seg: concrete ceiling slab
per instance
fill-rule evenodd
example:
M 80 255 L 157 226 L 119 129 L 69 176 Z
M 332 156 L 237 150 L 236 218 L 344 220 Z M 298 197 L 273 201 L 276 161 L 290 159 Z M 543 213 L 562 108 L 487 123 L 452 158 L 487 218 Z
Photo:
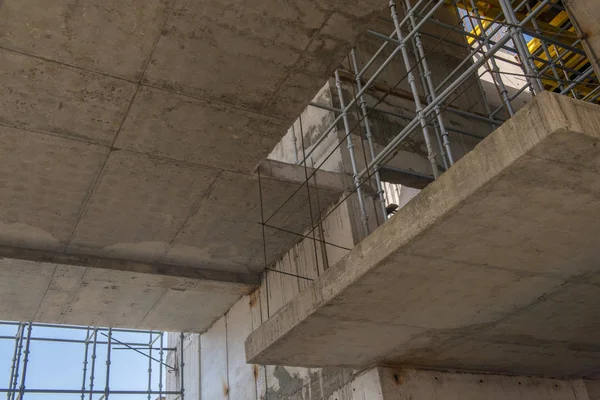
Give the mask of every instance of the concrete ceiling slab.
M 157 159 L 126 151 L 113 151 L 108 158 L 102 174 L 83 215 L 80 220 L 67 250 L 72 253 L 89 254 L 148 262 L 158 261 L 199 200 L 205 195 L 218 173 L 216 169 L 167 160 Z
M 40 300 L 38 308 L 33 320 L 38 321 L 61 321 L 66 313 L 71 302 L 75 297 L 81 285 L 83 275 L 87 272 L 85 267 L 72 266 L 57 264 L 56 265 L 47 289 Z M 29 273 L 36 273 L 40 270 L 44 273 L 48 269 L 32 266 Z M 23 319 L 19 316 L 20 321 L 24 320 L 28 321 L 32 319 Z
M 496 325 L 494 331 L 490 335 L 489 341 L 498 341 L 517 342 L 516 337 L 523 341 L 529 339 L 532 345 L 546 341 L 566 343 L 571 344 L 571 347 L 583 350 L 587 348 L 598 348 L 598 338 L 600 334 L 600 307 L 587 307 L 600 299 L 600 286 L 584 283 L 570 283 L 564 285 L 561 290 L 543 297 L 526 312 L 509 317 Z M 536 315 L 536 324 L 532 323 L 530 315 Z M 553 326 L 553 330 L 548 330 L 547 326 Z M 581 332 L 588 332 L 588 335 L 581 335 Z M 598 274 L 594 278 L 598 280 Z
M 62 0 L 49 3 L 43 0 L 4 0 L 0 17 L 0 46 L 91 70 L 98 71 L 132 80 L 139 80 L 168 13 L 171 0 L 137 0 L 124 2 L 117 0 L 92 0 L 88 1 Z
M 260 197 L 258 180 L 239 173 L 223 172 L 217 179 L 210 191 L 197 205 L 197 210 L 188 220 L 177 235 L 162 262 L 183 265 L 213 265 L 239 272 L 256 272 L 264 269 L 263 242 L 261 223 Z M 278 256 L 300 240 L 303 232 L 297 228 L 310 226 L 311 220 L 309 203 L 316 220 L 319 212 L 324 213 L 331 204 L 338 200 L 345 188 L 340 180 L 336 187 L 323 181 L 323 186 L 310 188 L 312 195 L 309 202 L 306 189 L 300 191 L 283 207 L 274 216 L 270 225 L 298 233 L 295 235 L 266 227 L 267 263 L 273 262 Z M 263 212 L 266 218 L 272 215 L 300 185 L 302 181 L 299 176 L 290 175 L 292 179 L 287 181 L 281 177 L 263 175 L 261 184 L 263 193 Z M 323 179 L 327 176 L 336 174 L 323 173 L 316 176 Z M 293 172 L 302 168 L 294 167 Z
M 144 286 L 133 285 L 128 282 L 124 284 L 112 284 L 105 282 L 85 279 L 85 274 L 79 289 L 67 308 L 61 323 L 76 325 L 97 326 L 123 326 L 127 325 L 134 327 L 140 323 L 148 312 L 163 294 L 164 289 L 160 287 Z
M 99 143 L 107 145 L 112 143 L 131 99 L 135 91 L 135 85 L 120 79 L 102 75 L 9 51 L 0 49 L 0 84 L 4 89 L 0 95 L 0 123 L 6 125 Z
M 218 103 L 194 99 L 189 97 L 146 87 L 141 87 L 115 144 L 117 148 L 129 149 L 148 154 L 225 169 L 251 173 L 262 159 L 273 147 L 273 141 L 280 136 L 286 127 L 281 120 Z
M 6 189 L 0 193 L 0 201 L 8 205 L 0 211 L 0 245 L 3 252 L 40 262 L 62 259 L 68 265 L 173 275 L 180 274 L 206 280 L 253 286 L 264 266 L 258 208 L 256 169 L 343 59 L 353 42 L 386 4 L 380 1 L 304 0 L 284 4 L 274 0 L 177 1 L 167 0 L 132 1 L 60 0 L 48 5 L 36 0 L 7 0 L 0 2 L 0 85 L 5 89 L 0 95 L 0 125 L 20 129 L 20 141 L 0 149 L 6 160 L 0 178 Z M 337 200 L 346 186 L 329 187 L 318 183 L 320 199 L 300 198 L 271 221 L 300 234 L 311 224 L 307 207 L 322 211 Z M 64 314 L 83 318 L 87 298 L 105 298 L 104 287 L 91 283 L 67 312 L 64 305 L 79 290 L 49 290 L 47 303 L 37 317 L 53 320 Z M 265 177 L 265 210 L 276 206 L 304 179 L 295 171 L 293 179 Z M 271 261 L 302 237 L 273 231 L 266 233 Z M 91 306 L 89 314 L 115 324 L 128 323 L 122 315 Z M 135 297 L 120 293 L 122 286 L 118 285 L 114 308 L 120 308 Z M 143 304 L 151 304 L 155 293 L 136 290 Z M 235 291 L 222 299 L 220 310 L 226 310 Z M 209 198 L 214 179 L 224 180 L 213 188 L 219 197 Z M 136 308 L 131 320 L 143 318 Z
M 99 172 L 108 151 L 104 147 L 77 141 L 0 126 L 0 154 L 3 161 L 0 170 L 0 202 L 2 206 L 0 210 L 0 243 L 6 245 L 47 249 L 64 249 L 77 222 L 79 211 L 92 187 L 95 177 Z
M 274 95 L 321 27 L 330 18 L 334 4 L 330 1 L 323 2 L 304 0 L 284 5 L 274 0 L 254 0 L 249 2 L 237 0 L 197 2 L 186 0 L 177 3 L 158 43 L 145 78 L 146 82 L 197 96 L 221 101 L 247 107 L 254 110 L 270 113 L 263 107 Z M 335 57 L 338 64 L 345 53 L 340 52 L 339 57 Z
M 254 9 L 247 3 L 211 1 L 206 2 L 184 1 L 177 5 L 158 43 L 144 79 L 146 83 L 201 97 L 247 107 L 253 110 L 260 110 L 266 99 L 271 98 L 285 78 L 288 70 L 298 59 L 302 51 L 289 42 L 277 41 L 278 36 L 273 29 L 260 28 L 258 20 L 254 26 L 259 29 L 244 29 L 242 21 L 248 22 L 248 11 Z M 271 25 L 275 17 L 267 14 L 263 24 Z M 302 41 L 304 34 L 296 29 L 295 33 L 299 35 L 298 41 Z M 278 25 L 286 25 L 284 21 Z M 253 1 L 258 4 L 263 2 Z
M 600 215 L 600 178 L 595 170 L 600 156 L 600 114 L 597 106 L 545 92 L 509 120 L 350 252 L 251 334 L 245 344 L 249 363 L 307 366 L 360 366 L 381 362 L 421 367 L 452 368 L 508 373 L 526 373 L 594 377 L 600 368 L 600 326 L 597 322 L 600 270 L 597 263 L 600 228 L 595 221 Z M 344 333 L 331 330 L 335 326 L 344 326 Z M 397 327 L 390 332 L 378 328 Z
M 56 265 L 52 264 L 45 264 L 39 269 L 39 263 L 29 261 L 17 260 L 2 260 L 0 271 L 0 312 L 4 320 L 30 321 L 34 318 L 39 308 L 45 293 L 52 279 Z
M 494 371 L 500 373 L 523 375 L 531 375 L 533 370 L 537 376 L 557 377 L 586 377 L 592 379 L 597 379 L 599 371 L 600 355 L 595 349 L 588 348 L 584 349 L 573 348 L 569 344 L 557 342 L 548 343 L 526 344 L 521 340 L 514 342 L 505 340 L 493 339 L 489 341 L 473 337 L 468 337 L 463 340 L 456 339 L 437 346 L 433 343 L 424 348 L 417 348 L 408 353 L 404 346 L 401 352 L 391 354 L 380 362 L 392 365 L 421 365 L 425 363 L 431 368 L 470 371 Z
M 179 331 L 186 332 L 204 332 L 234 304 L 239 298 L 248 293 L 248 287 L 235 287 L 225 283 L 207 283 L 195 286 L 193 290 L 176 288 L 172 289 L 167 289 L 160 299 L 148 313 L 138 327 L 142 329 L 153 329 L 158 326 L 172 327 L 177 326 Z
M 0 312 L 3 317 L 11 320 L 86 325 L 113 326 L 189 332 L 201 332 L 205 330 L 242 296 L 254 288 L 254 284 L 212 281 L 201 279 L 179 277 L 157 273 L 144 273 L 103 268 L 86 267 L 21 260 L 14 260 L 3 258 L 0 262 Z

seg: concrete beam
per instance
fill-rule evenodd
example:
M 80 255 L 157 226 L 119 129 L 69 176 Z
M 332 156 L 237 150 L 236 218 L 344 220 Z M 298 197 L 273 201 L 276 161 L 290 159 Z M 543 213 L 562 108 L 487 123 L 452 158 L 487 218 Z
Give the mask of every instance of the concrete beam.
M 597 262 L 600 228 L 596 222 L 600 214 L 600 113 L 597 106 L 544 92 L 498 129 L 379 228 L 250 335 L 245 343 L 248 363 L 306 366 L 361 366 L 382 361 L 387 364 L 545 375 L 595 376 L 600 365 L 600 329 L 597 299 L 600 294 L 600 270 Z
M 199 267 L 188 267 L 156 263 L 148 263 L 119 259 L 79 254 L 73 254 L 41 250 L 12 247 L 0 246 L 0 259 L 7 259 L 29 261 L 41 263 L 61 264 L 81 267 L 149 274 L 218 282 L 234 283 L 253 286 L 257 286 L 261 283 L 258 275 L 249 274 L 213 269 L 209 265 L 203 268 Z
M 324 190 L 329 190 L 340 194 L 345 191 L 354 189 L 352 177 L 346 174 L 330 172 L 309 167 L 305 169 L 304 166 L 287 163 L 274 160 L 267 159 L 262 161 L 257 170 L 260 173 L 262 178 L 270 179 L 282 182 L 295 183 L 300 185 L 306 183 L 306 176 L 311 177 L 308 184 L 312 187 Z

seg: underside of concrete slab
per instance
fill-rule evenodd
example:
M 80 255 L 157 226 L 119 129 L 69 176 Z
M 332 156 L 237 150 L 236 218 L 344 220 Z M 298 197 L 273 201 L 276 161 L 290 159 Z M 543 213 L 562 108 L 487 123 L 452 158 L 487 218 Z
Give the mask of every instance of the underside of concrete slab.
M 243 277 L 238 282 L 206 279 L 199 276 L 193 278 L 168 275 L 167 271 L 148 270 L 144 272 L 133 272 L 125 269 L 88 267 L 55 263 L 3 258 L 0 262 L 0 314 L 5 320 L 34 321 L 75 325 L 110 326 L 171 331 L 200 332 L 205 330 L 242 296 L 254 288 L 257 282 Z
M 600 270 L 598 266 L 600 227 L 596 222 L 600 214 L 600 111 L 598 107 L 544 92 L 469 153 L 342 259 L 250 335 L 245 345 L 248 363 L 306 366 L 362 366 L 378 362 L 397 365 L 563 376 L 596 376 L 600 370 L 600 316 L 596 302 L 600 292 Z
M 124 243 L 102 248 L 102 241 L 108 243 L 126 235 L 160 235 L 165 233 L 165 225 L 158 222 L 152 208 L 143 210 L 137 208 L 136 201 L 145 201 L 128 192 L 129 187 L 137 185 L 136 172 L 148 166 L 136 158 L 137 163 L 130 163 L 128 172 L 111 179 L 106 188 L 113 195 L 106 198 L 104 206 L 90 207 L 97 220 L 86 228 L 89 232 L 86 239 L 99 245 L 86 247 L 73 244 L 67 249 L 51 246 L 38 231 L 18 223 L 10 225 L 0 235 L 8 245 L 0 246 L 0 304 L 0 318 L 11 320 L 157 329 L 190 332 L 202 332 L 233 305 L 237 299 L 260 284 L 259 272 L 265 264 L 273 261 L 284 251 L 302 239 L 302 232 L 293 233 L 300 226 L 311 226 L 308 193 L 305 186 L 291 203 L 276 213 L 265 230 L 265 244 L 261 231 L 259 212 L 261 200 L 259 193 L 250 197 L 247 193 L 258 189 L 258 178 L 239 174 L 220 174 L 210 193 L 201 198 L 194 215 L 188 219 L 171 245 L 159 241 L 143 243 Z M 274 161 L 263 161 L 258 169 L 265 200 L 262 205 L 265 213 L 273 213 L 285 199 L 305 181 L 305 172 L 314 175 L 307 188 L 313 193 L 310 202 L 315 212 L 321 211 L 337 200 L 350 183 L 350 178 L 342 174 L 314 170 Z M 64 276 L 78 275 L 66 289 L 54 281 Z M 152 181 L 147 184 L 157 189 L 163 184 L 164 170 L 156 176 L 159 182 Z M 186 196 L 186 186 L 164 196 Z M 114 276 L 127 276 L 114 285 L 105 283 Z M 123 207 L 119 210 L 112 209 L 119 198 Z M 138 228 L 127 224 L 134 218 L 139 224 Z M 138 215 L 129 215 L 130 210 L 137 210 Z M 33 219 L 44 215 L 41 210 Z M 30 240 L 32 236 L 39 238 L 38 242 Z
M 0 245 L 22 254 L 32 251 L 46 251 L 54 257 L 56 253 L 104 259 L 119 265 L 140 265 L 180 267 L 184 276 L 188 268 L 256 275 L 296 242 L 312 223 L 309 210 L 322 211 L 338 199 L 344 187 L 327 185 L 333 181 L 319 173 L 311 183 L 312 197 L 304 190 L 275 215 L 269 224 L 297 234 L 285 234 L 272 228 L 266 230 L 267 257 L 265 261 L 261 225 L 261 202 L 264 214 L 271 216 L 305 179 L 302 167 L 279 168 L 260 164 L 349 51 L 350 47 L 385 5 L 382 1 L 325 1 L 305 0 L 284 4 L 275 0 L 179 1 L 166 0 L 102 1 L 59 0 L 50 4 L 37 0 L 0 0 L 0 116 Z M 263 201 L 260 200 L 257 167 L 263 168 Z M 219 308 L 223 313 L 231 303 L 227 300 Z M 86 319 L 70 323 L 91 323 Z

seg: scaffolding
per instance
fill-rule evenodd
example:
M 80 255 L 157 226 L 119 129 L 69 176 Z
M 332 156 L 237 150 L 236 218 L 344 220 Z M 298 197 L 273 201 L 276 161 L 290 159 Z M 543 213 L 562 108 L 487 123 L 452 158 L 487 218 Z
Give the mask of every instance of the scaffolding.
M 8 376 L 0 376 L 8 384 L 0 386 L 0 393 L 6 394 L 6 400 L 22 400 L 30 397 L 35 398 L 44 395 L 59 395 L 63 398 L 87 400 L 107 400 L 111 397 L 135 399 L 184 400 L 183 381 L 183 334 L 180 335 L 180 341 L 176 347 L 166 347 L 166 332 L 157 331 L 47 324 L 31 322 L 20 322 L 0 321 L 0 350 L 12 347 L 12 351 L 3 351 L 0 363 L 11 361 Z M 31 383 L 32 368 L 43 375 L 60 374 L 69 375 L 66 380 L 74 382 L 71 387 L 34 387 Z M 58 358 L 48 359 L 48 348 L 52 344 L 65 344 L 69 354 L 73 355 L 79 352 L 82 357 L 80 366 L 66 365 Z M 165 385 L 170 374 L 176 375 L 178 390 L 169 390 Z M 122 387 L 122 383 L 115 388 L 111 383 L 115 378 L 117 373 L 130 389 Z M 133 377 L 147 375 L 147 381 L 128 381 Z M 177 365 L 168 365 L 168 359 L 179 360 Z M 32 365 L 32 360 L 45 361 L 45 364 Z M 177 353 L 177 357 L 167 357 L 168 353 Z M 34 343 L 40 343 L 36 348 L 39 358 L 34 350 Z M 131 356 L 137 357 L 137 362 L 133 364 Z M 134 365 L 138 366 L 139 371 L 131 370 Z M 141 385 L 147 386 L 141 390 Z
M 349 157 L 349 172 L 353 179 L 353 189 L 348 191 L 334 207 L 316 219 L 311 211 L 311 226 L 304 232 L 290 232 L 295 235 L 310 239 L 322 246 L 335 245 L 318 238 L 319 226 L 337 207 L 352 198 L 356 199 L 365 237 L 374 229 L 371 219 L 376 218 L 375 228 L 391 216 L 389 198 L 398 198 L 398 193 L 388 196 L 384 189 L 393 190 L 381 175 L 383 170 L 396 168 L 387 164 L 398 155 L 399 147 L 411 137 L 421 137 L 430 167 L 429 173 L 410 170 L 400 171 L 432 182 L 438 178 L 457 161 L 452 144 L 460 135 L 481 140 L 519 109 L 518 99 L 534 97 L 546 90 L 592 103 L 600 102 L 600 82 L 596 73 L 598 66 L 591 63 L 584 50 L 586 40 L 562 0 L 396 0 L 387 2 L 389 13 L 383 18 L 391 23 L 391 32 L 383 33 L 373 29 L 366 32 L 368 36 L 380 40 L 380 47 L 361 66 L 356 57 L 358 49 L 352 49 L 346 62 L 333 75 L 339 107 L 312 101 L 309 106 L 333 112 L 335 117 L 319 134 L 309 148 L 302 146 L 296 153 L 296 164 L 305 167 L 306 181 L 270 215 L 265 215 L 261 207 L 261 225 L 265 228 L 278 229 L 269 225 L 273 217 L 301 190 L 308 190 L 308 196 L 318 196 L 318 188 L 309 188 L 309 182 L 335 152 L 345 143 Z M 384 147 L 377 149 L 372 127 L 378 113 L 393 115 L 403 120 L 402 127 Z M 442 79 L 434 82 L 430 61 L 433 55 L 450 48 L 466 54 L 461 62 Z M 397 95 L 397 88 L 404 82 L 409 89 L 403 96 L 412 100 L 414 108 L 409 116 L 405 110 L 392 110 L 382 105 L 388 97 Z M 447 122 L 450 115 L 458 115 L 488 126 L 490 131 L 483 133 L 456 128 Z M 478 91 L 485 113 L 462 108 L 457 101 L 466 91 Z M 315 163 L 316 150 L 336 130 L 341 131 L 339 144 Z M 404 73 L 394 84 L 381 85 L 381 78 L 389 68 L 402 65 Z M 362 142 L 365 167 L 359 167 L 353 136 Z M 492 81 L 496 98 L 492 99 L 483 89 L 482 78 Z M 508 89 L 507 81 L 515 77 L 521 78 L 523 85 L 512 93 Z M 441 10 L 455 14 L 452 22 L 438 18 Z M 265 265 L 268 291 L 268 271 L 275 271 L 268 265 L 265 242 Z M 356 123 L 350 124 L 349 115 L 356 115 Z M 302 129 L 302 115 L 298 124 Z M 313 279 L 300 275 L 299 279 Z

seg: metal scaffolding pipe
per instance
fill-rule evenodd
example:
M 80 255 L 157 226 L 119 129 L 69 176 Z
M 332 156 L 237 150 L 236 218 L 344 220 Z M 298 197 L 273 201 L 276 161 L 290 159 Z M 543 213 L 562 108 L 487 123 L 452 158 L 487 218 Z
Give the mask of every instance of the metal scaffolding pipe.
M 386 59 L 366 83 L 362 90 L 357 93 L 356 98 L 351 100 L 349 104 L 343 109 L 347 113 L 355 103 L 357 98 L 366 92 L 377 78 L 385 69 L 393 59 L 400 50 L 398 46 Z M 304 157 L 304 158 L 300 164 L 304 164 L 310 155 L 313 153 L 316 148 L 335 127 L 337 123 L 341 120 L 342 116 L 341 115 L 336 118 L 314 144 L 309 152 Z M 427 15 L 429 17 L 439 9 L 444 4 L 445 0 L 438 0 L 435 6 L 434 5 Z M 424 20 L 411 30 L 407 36 L 409 38 L 416 33 L 417 30 L 421 28 L 425 21 Z
M 152 390 L 152 361 L 159 361 L 152 357 L 152 353 L 155 349 L 154 344 L 161 338 L 159 350 L 162 358 L 165 350 L 162 339 L 164 334 L 151 331 L 123 330 L 108 328 L 86 327 L 60 325 L 49 327 L 45 324 L 0 321 L 0 326 L 15 326 L 17 330 L 15 336 L 1 336 L 0 339 L 12 340 L 14 345 L 8 389 L 0 389 L 0 393 L 6 393 L 6 400 L 19 400 L 26 398 L 28 394 L 40 393 L 75 394 L 83 400 L 95 398 L 106 400 L 111 395 L 138 394 L 153 395 L 158 393 L 160 397 L 164 394 L 181 395 L 181 391 L 164 391 L 162 382 L 163 376 L 161 363 L 159 378 L 159 391 Z M 73 343 L 82 345 L 83 361 L 81 365 L 81 384 L 78 389 L 73 388 L 65 389 L 51 389 L 29 388 L 32 383 L 27 384 L 29 376 L 31 353 L 31 344 L 34 340 L 59 343 Z M 112 335 L 115 331 L 119 332 L 126 331 L 142 335 L 149 335 L 149 341 L 142 343 L 144 348 L 149 350 L 149 355 L 139 352 L 150 358 L 148 366 L 148 386 L 146 391 L 130 390 L 115 391 L 110 389 L 111 352 L 114 348 L 113 342 L 120 342 Z M 34 337 L 33 328 L 41 326 L 54 329 L 58 328 L 69 335 L 68 331 L 78 331 L 85 330 L 85 340 L 73 339 L 62 339 L 58 337 Z M 106 360 L 106 383 L 103 389 L 95 388 L 96 372 L 97 345 L 103 343 L 107 345 Z M 107 331 L 108 335 L 101 333 L 109 339 L 105 342 L 98 341 L 98 331 Z M 132 347 L 127 347 L 139 351 Z
M 355 157 L 353 139 L 352 141 L 351 131 L 348 119 L 347 110 L 348 109 L 345 105 L 344 97 L 340 78 L 339 77 L 339 73 L 336 69 L 335 74 L 335 79 L 340 105 L 342 108 L 342 113 L 341 115 L 343 122 L 346 135 L 347 146 L 349 154 L 352 170 L 354 183 L 358 199 L 363 227 L 365 237 L 369 235 L 368 217 L 365 206 L 361 185 L 357 177 L 358 169 Z
M 431 97 L 428 90 L 427 84 L 425 80 L 425 70 L 420 62 L 421 58 L 416 47 L 416 38 L 422 36 L 418 32 L 411 41 L 413 55 L 415 60 L 417 60 L 417 70 L 421 85 L 421 86 L 425 92 L 426 97 L 425 101 L 428 105 L 431 101 Z M 428 124 L 428 126 L 432 126 L 434 130 L 434 134 L 436 141 L 438 151 L 439 150 L 444 169 L 446 171 L 449 167 L 448 159 L 443 145 L 442 136 L 437 120 L 435 120 Z M 404 12 L 407 13 L 407 8 L 406 3 L 402 2 Z M 407 25 L 410 26 L 414 26 L 414 22 Z
M 400 43 L 399 47 L 408 75 L 408 80 L 414 100 L 417 114 L 422 131 L 427 150 L 427 156 L 430 162 L 433 174 L 436 179 L 439 175 L 439 170 L 434 150 L 431 141 L 428 125 L 422 112 L 423 108 L 420 99 L 420 95 L 418 91 L 406 47 L 406 40 L 403 36 L 399 22 L 395 2 L 390 0 L 389 5 L 391 14 L 396 30 L 396 34 Z
M 486 68 L 492 77 L 502 100 L 509 116 L 514 115 L 514 110 L 510 101 L 507 89 L 499 72 L 499 68 L 494 57 L 490 57 L 489 63 L 491 66 L 486 63 Z M 489 37 L 486 35 L 484 27 L 481 21 L 481 17 L 475 0 L 470 0 L 470 1 L 474 15 L 481 33 L 481 38 L 477 39 L 482 46 L 488 53 L 490 48 L 489 41 Z M 470 19 L 471 17 L 467 10 Z
M 461 110 L 455 109 L 448 107 L 445 111 L 455 112 L 468 118 L 472 118 L 493 124 L 496 123 L 501 124 L 505 121 L 499 120 L 491 119 Z M 375 107 L 367 106 L 368 110 L 388 115 L 408 121 L 411 121 L 416 115 L 408 116 L 402 115 L 391 111 Z M 483 137 L 459 129 L 447 127 L 448 131 L 480 139 Z M 310 105 L 314 107 L 324 109 L 336 113 L 342 113 L 341 109 L 336 108 L 311 102 Z
M 82 381 L 82 389 L 81 400 L 85 400 L 85 396 L 83 392 L 85 390 L 87 374 L 88 355 L 89 347 L 89 340 L 91 337 L 90 330 L 88 326 L 86 336 L 84 354 L 83 366 Z
M 561 90 L 564 88 L 561 82 L 560 83 L 560 78 L 557 71 L 551 55 L 547 46 L 545 40 L 540 40 L 541 47 L 548 61 L 554 76 L 558 83 Z M 539 26 L 535 18 L 532 18 L 532 24 L 537 34 L 541 34 Z M 528 12 L 531 12 L 531 8 L 529 4 L 526 4 L 526 9 L 527 7 Z
M 111 352 L 112 332 L 112 328 L 109 328 L 107 337 L 108 341 L 107 347 L 106 368 L 106 370 L 105 393 L 104 391 L 105 399 L 107 400 L 109 399 L 110 391 L 110 376 L 111 356 Z
M 185 366 L 184 359 L 184 334 L 180 332 L 180 347 L 181 345 L 180 352 L 180 370 L 179 368 L 180 376 L 180 380 L 181 390 L 180 397 L 181 395 L 181 400 L 184 400 L 185 389 L 184 388 L 184 364 Z
M 148 368 L 148 397 L 147 395 L 148 400 L 151 400 L 152 382 L 152 347 L 153 343 L 152 338 L 152 330 L 149 335 L 149 347 Z
M 522 25 L 519 25 L 515 12 L 510 1 L 506 0 L 499 0 L 500 5 L 506 19 L 509 24 L 509 31 L 520 58 L 525 75 L 529 75 L 526 78 L 530 84 L 534 95 L 541 93 L 544 89 L 540 79 L 538 78 L 532 78 L 533 75 L 537 77 L 536 72 L 537 69 L 532 59 L 532 56 L 527 49 L 527 45 L 523 36 Z
M 564 56 L 569 54 L 569 51 L 565 50 L 557 56 L 559 57 L 554 60 L 556 61 L 560 61 Z M 514 99 L 520 95 L 526 88 L 526 86 L 524 86 L 512 96 L 511 99 Z M 551 67 L 547 65 L 538 73 L 543 74 Z M 492 117 L 494 115 L 501 110 L 501 107 L 497 107 L 492 113 Z M 577 43 L 580 41 L 579 39 L 573 43 Z
M 27 338 L 25 346 L 24 357 L 23 368 L 21 376 L 21 380 L 19 390 L 19 400 L 23 399 L 26 387 L 26 380 L 28 363 L 29 359 L 30 349 L 30 341 L 32 328 L 32 324 L 33 323 L 29 322 L 27 332 Z
M 95 371 L 95 367 L 97 355 L 96 353 L 97 345 L 97 341 L 98 327 L 94 328 L 94 337 L 92 347 L 92 352 L 91 359 L 92 361 L 90 373 L 90 391 L 89 400 L 92 400 L 92 392 L 94 387 Z
M 487 59 L 505 43 L 511 39 L 509 35 L 503 37 L 491 48 L 489 53 L 485 56 L 476 61 L 468 68 L 438 96 L 437 102 L 443 102 L 451 95 L 454 90 L 464 82 L 466 78 L 479 68 Z M 375 166 L 381 163 L 396 147 L 399 143 L 415 129 L 419 122 L 415 118 L 399 133 L 365 169 L 359 173 L 358 178 L 361 179 Z M 542 0 L 533 11 L 519 23 L 522 26 L 529 22 L 529 20 L 539 13 L 543 7 L 552 0 Z M 431 103 L 422 111 L 425 116 L 429 115 L 433 110 L 435 103 Z
M 46 389 L 28 389 L 25 393 L 38 394 L 79 394 L 81 391 L 77 389 L 70 390 L 68 389 L 53 389 L 50 388 Z M 109 393 L 116 395 L 148 394 L 147 391 L 121 390 L 113 390 Z M 14 389 L 0 388 L 0 393 L 17 393 L 20 391 L 18 389 Z M 87 390 L 83 392 L 90 395 L 99 394 L 103 394 L 106 393 L 102 390 L 97 390 L 93 391 Z M 165 391 L 161 394 L 168 395 L 181 395 L 180 391 Z M 152 391 L 151 394 L 158 394 L 158 391 Z
M 568 86 L 561 91 L 560 94 L 565 94 L 575 87 L 584 80 L 590 76 L 591 76 L 594 71 L 592 66 L 591 66 L 587 69 L 579 76 Z
M 436 97 L 435 88 L 431 76 L 431 72 L 429 68 L 426 56 L 419 32 L 414 36 L 417 52 L 423 68 L 426 85 L 424 85 L 424 89 L 429 92 L 430 102 L 434 104 Z M 433 108 L 436 113 L 437 122 L 441 131 L 442 141 L 448 161 L 451 167 L 454 163 L 454 160 L 444 120 L 438 105 Z M 407 14 L 409 15 L 411 26 L 415 26 L 416 22 L 412 14 L 412 9 L 409 0 L 403 0 L 406 6 Z
M 163 386 L 162 382 L 163 376 L 162 372 L 163 370 L 162 366 L 164 358 L 163 347 L 164 343 L 163 339 L 164 335 L 164 332 L 160 332 L 160 343 L 159 362 L 161 366 L 159 368 L 159 380 L 158 384 L 159 394 L 159 399 L 162 399 Z
M 375 158 L 375 152 L 369 118 L 368 115 L 367 104 L 363 94 L 359 99 L 359 105 L 365 128 L 365 132 L 369 148 L 370 158 L 371 160 Z M 377 196 L 381 207 L 382 217 L 384 221 L 387 219 L 386 203 L 384 195 L 384 192 L 379 172 L 375 171 L 375 176 L 377 191 Z M 355 81 L 357 89 L 359 93 L 362 88 L 361 78 L 358 74 L 358 66 L 355 49 L 352 49 L 350 54 L 351 58 L 352 67 L 355 73 Z M 339 80 L 339 74 L 335 76 Z
M 19 345 L 20 338 L 22 337 L 22 332 L 23 326 L 19 322 L 17 331 L 14 338 L 15 342 L 12 361 L 11 365 L 11 369 L 9 381 L 9 387 L 11 388 L 13 387 L 13 383 L 15 372 L 17 373 L 18 366 L 17 365 L 17 352 Z M 7 400 L 10 400 L 10 393 L 7 393 Z M 20 359 L 20 354 L 19 357 Z

